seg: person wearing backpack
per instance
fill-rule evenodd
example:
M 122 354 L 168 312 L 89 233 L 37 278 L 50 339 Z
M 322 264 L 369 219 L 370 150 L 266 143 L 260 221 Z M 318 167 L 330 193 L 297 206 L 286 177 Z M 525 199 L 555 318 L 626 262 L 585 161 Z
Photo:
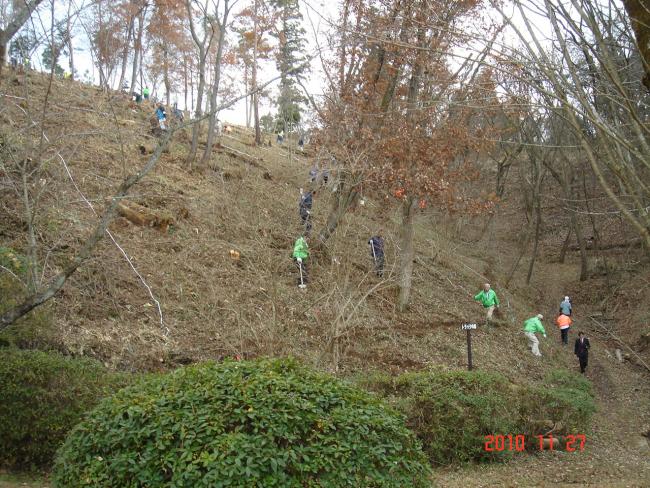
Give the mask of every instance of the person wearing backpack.
M 563 301 L 560 304 L 559 310 L 560 314 L 563 314 L 567 316 L 571 316 L 572 312 L 572 306 L 571 301 L 569 296 L 565 296 Z
M 570 327 L 572 323 L 572 319 L 567 315 L 562 313 L 556 318 L 556 323 L 560 330 L 561 334 L 561 340 L 563 345 L 568 345 L 568 335 Z

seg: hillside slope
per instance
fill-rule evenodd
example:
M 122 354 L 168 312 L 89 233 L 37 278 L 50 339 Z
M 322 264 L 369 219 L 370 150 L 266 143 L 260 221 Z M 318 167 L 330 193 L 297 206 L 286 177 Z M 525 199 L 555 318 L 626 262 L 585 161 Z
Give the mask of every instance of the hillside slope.
M 500 326 L 479 329 L 474 335 L 474 357 L 477 368 L 499 371 L 514 381 L 536 381 L 552 368 L 577 368 L 572 352 L 560 346 L 554 325 L 546 325 L 550 337 L 542 342 L 543 359 L 532 358 L 520 330 L 523 320 L 541 311 L 551 323 L 560 297 L 567 293 L 576 297 L 578 326 L 595 335 L 590 374 L 599 393 L 600 409 L 587 451 L 580 454 L 557 453 L 516 459 L 505 466 L 476 467 L 441 474 L 440 486 L 496 486 L 534 486 L 561 483 L 589 483 L 600 486 L 641 486 L 650 481 L 649 449 L 640 433 L 650 431 L 650 391 L 647 372 L 640 366 L 616 361 L 612 352 L 617 345 L 586 317 L 598 309 L 601 277 L 582 284 L 576 281 L 577 256 L 560 265 L 543 253 L 530 287 L 515 279 L 508 290 L 499 286 L 516 253 L 515 231 L 520 222 L 506 202 L 497 218 L 497 226 L 482 240 L 470 240 L 485 218 L 458 220 L 429 209 L 417 218 L 413 303 L 408 312 L 399 315 L 393 305 L 396 292 L 393 267 L 397 261 L 398 203 L 386 195 L 366 195 L 366 204 L 348 215 L 328 244 L 327 252 L 312 256 L 309 290 L 299 291 L 290 256 L 293 242 L 301 231 L 297 208 L 300 187 L 307 187 L 308 170 L 316 153 L 296 154 L 288 147 L 252 147 L 250 131 L 236 127 L 232 134 L 221 136 L 220 144 L 255 157 L 254 166 L 216 147 L 209 167 L 188 170 L 184 163 L 189 133 L 179 133 L 151 175 L 133 189 L 128 199 L 173 222 L 168 230 L 137 226 L 120 216 L 110 227 L 117 244 L 105 238 L 89 261 L 70 280 L 48 309 L 53 321 L 52 342 L 69 353 L 97 357 L 112 368 L 162 370 L 187 362 L 226 356 L 293 355 L 322 369 L 344 374 L 361 370 L 402 371 L 436 365 L 451 368 L 466 367 L 466 338 L 458 326 L 464 321 L 481 321 L 484 313 L 472 298 L 484 281 L 491 281 L 502 301 Z M 45 278 L 57 271 L 83 243 L 97 219 L 85 200 L 99 213 L 121 180 L 142 167 L 155 140 L 148 129 L 152 106 L 131 106 L 122 94 L 105 94 L 91 87 L 54 80 L 45 114 L 41 111 L 48 84 L 45 77 L 5 79 L 0 114 L 4 145 L 17 144 L 29 136 L 29 120 L 43 117 L 46 136 L 43 193 L 35 221 L 41 263 Z M 3 247 L 25 250 L 24 216 L 19 196 L 4 187 L 0 229 Z M 387 275 L 380 281 L 372 272 L 367 240 L 382 227 L 387 240 Z M 331 205 L 331 186 L 319 190 L 314 202 L 314 230 L 321 228 Z M 163 325 L 143 281 L 161 305 Z M 648 279 L 647 265 L 639 271 L 638 279 Z M 240 260 L 230 259 L 230 249 L 240 252 Z M 627 315 L 644 314 L 640 306 Z

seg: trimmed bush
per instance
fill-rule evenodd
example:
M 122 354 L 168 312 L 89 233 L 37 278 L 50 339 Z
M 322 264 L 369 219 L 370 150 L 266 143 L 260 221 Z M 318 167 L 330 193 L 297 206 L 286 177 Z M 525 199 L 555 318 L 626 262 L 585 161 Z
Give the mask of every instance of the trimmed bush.
M 545 412 L 545 418 L 550 419 L 555 423 L 561 423 L 563 430 L 569 433 L 584 433 L 588 427 L 592 415 L 596 410 L 592 385 L 585 377 L 574 372 L 566 370 L 554 370 L 547 375 L 544 382 L 544 387 L 538 390 L 543 402 L 542 412 Z
M 126 377 L 108 373 L 100 363 L 89 359 L 74 359 L 54 353 L 6 348 L 0 348 L 0 466 L 15 469 L 33 469 L 49 467 L 53 461 L 55 453 L 72 427 L 80 421 L 84 413 L 96 405 L 100 398 L 116 387 L 125 385 Z
M 492 452 L 484 450 L 485 435 L 524 434 L 529 440 L 555 426 L 563 433 L 585 433 L 590 418 L 595 409 L 590 383 L 586 380 L 567 371 L 558 371 L 550 373 L 543 386 L 522 386 L 511 383 L 503 376 L 495 373 L 456 371 L 427 371 L 404 374 L 396 378 L 379 375 L 373 375 L 359 379 L 359 383 L 383 396 L 407 417 L 407 424 L 417 434 L 431 463 L 443 465 L 473 461 L 493 461 L 506 459 L 512 452 Z
M 419 487 L 430 486 L 426 461 L 413 434 L 405 427 L 403 418 L 373 396 L 327 375 L 314 372 L 291 360 L 268 360 L 210 363 L 180 369 L 168 375 L 150 378 L 103 401 L 70 435 L 58 455 L 53 478 L 57 487 L 105 486 L 200 487 Z

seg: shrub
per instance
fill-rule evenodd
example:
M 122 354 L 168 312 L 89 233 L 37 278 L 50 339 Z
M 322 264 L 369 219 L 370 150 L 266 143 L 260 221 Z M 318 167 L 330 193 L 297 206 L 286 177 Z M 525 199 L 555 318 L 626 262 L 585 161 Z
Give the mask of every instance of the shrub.
M 30 349 L 34 348 L 43 349 L 51 348 L 56 341 L 53 332 L 53 326 L 50 319 L 49 306 L 44 305 L 24 316 L 14 325 L 0 331 L 0 347 L 13 346 Z M 5 269 L 0 269 L 0 314 L 20 303 L 24 297 L 26 290 L 28 263 L 27 258 L 11 248 L 0 246 L 0 265 Z
M 495 458 L 495 453 L 484 451 L 484 436 L 490 434 L 516 432 L 517 402 L 513 402 L 513 393 L 507 380 L 500 375 L 482 372 L 469 373 L 464 371 L 448 372 L 429 372 L 406 373 L 392 380 L 392 403 L 407 416 L 409 427 L 413 429 L 423 444 L 423 449 L 433 464 L 446 464 Z M 378 389 L 386 391 L 386 384 L 382 384 Z
M 0 384 L 2 388 L 0 395 L 0 465 L 9 468 L 32 469 L 50 466 L 57 448 L 62 444 L 69 430 L 79 422 L 84 413 L 95 405 L 101 397 L 117 386 L 124 384 L 126 380 L 124 376 L 108 373 L 100 363 L 87 359 L 72 359 L 59 354 L 0 347 Z
M 561 423 L 563 430 L 569 433 L 584 433 L 588 426 L 592 415 L 596 409 L 591 383 L 581 375 L 567 370 L 555 370 L 546 375 L 544 387 L 539 390 L 539 395 L 542 399 L 545 418 L 550 419 L 555 423 Z
M 184 368 L 167 375 L 149 379 L 119 392 L 103 402 L 70 435 L 58 456 L 54 472 L 55 486 L 66 487 L 88 486 L 207 487 L 257 486 L 262 487 L 382 487 L 427 486 L 428 466 L 415 438 L 404 425 L 401 417 L 373 396 L 327 375 L 314 372 L 290 360 L 258 360 L 238 362 L 210 363 Z
M 506 459 L 512 453 L 507 451 L 495 452 L 485 451 L 484 444 L 486 435 L 524 434 L 527 439 L 532 439 L 534 435 L 547 432 L 549 423 L 568 433 L 584 433 L 594 409 L 593 399 L 589 382 L 566 371 L 553 372 L 548 377 L 544 386 L 522 386 L 510 383 L 506 378 L 496 373 L 456 371 L 433 371 L 409 373 L 393 378 L 378 374 L 372 374 L 356 381 L 383 396 L 407 417 L 407 424 L 416 434 L 422 443 L 425 452 L 433 464 L 448 464 L 472 461 L 491 461 Z

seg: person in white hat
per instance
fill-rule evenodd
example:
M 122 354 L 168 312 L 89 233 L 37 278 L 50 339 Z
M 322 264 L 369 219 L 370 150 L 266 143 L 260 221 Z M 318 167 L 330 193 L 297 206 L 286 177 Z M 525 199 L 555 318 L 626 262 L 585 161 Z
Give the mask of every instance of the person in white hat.
M 565 296 L 563 301 L 560 304 L 559 310 L 560 314 L 566 315 L 567 316 L 571 316 L 572 310 L 572 306 L 571 301 L 569 296 Z

